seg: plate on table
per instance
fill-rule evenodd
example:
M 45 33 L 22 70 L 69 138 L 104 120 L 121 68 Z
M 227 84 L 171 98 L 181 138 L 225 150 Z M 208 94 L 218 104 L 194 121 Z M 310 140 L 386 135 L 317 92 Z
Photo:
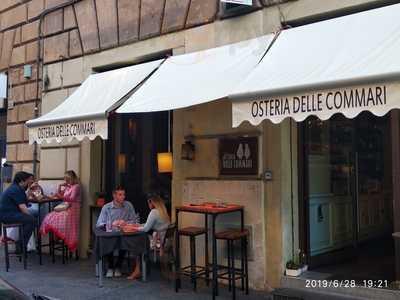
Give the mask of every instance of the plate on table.
M 122 232 L 127 233 L 134 233 L 139 231 L 139 227 L 142 225 L 139 224 L 127 224 L 121 227 Z

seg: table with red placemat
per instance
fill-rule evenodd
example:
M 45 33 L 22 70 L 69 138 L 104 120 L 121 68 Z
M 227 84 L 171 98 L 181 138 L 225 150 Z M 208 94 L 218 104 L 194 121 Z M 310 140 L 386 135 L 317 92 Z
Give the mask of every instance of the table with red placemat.
M 212 261 L 211 265 L 212 273 L 212 280 L 213 300 L 218 293 L 217 274 L 217 243 L 215 238 L 216 220 L 219 215 L 231 213 L 239 213 L 240 217 L 240 226 L 241 230 L 244 230 L 244 207 L 239 205 L 231 204 L 202 203 L 204 204 L 190 204 L 176 207 L 175 213 L 176 227 L 178 232 L 179 224 L 179 215 L 181 212 L 190 213 L 203 214 L 205 218 L 204 219 L 206 232 L 205 239 L 205 248 L 208 249 L 209 234 L 208 217 L 211 216 L 211 226 L 212 248 Z M 179 235 L 176 233 L 176 253 L 179 254 Z M 180 270 L 180 258 L 177 254 L 176 261 L 176 270 Z M 205 251 L 205 260 L 207 265 L 209 263 L 209 256 L 208 251 Z M 177 274 L 175 283 L 178 287 L 180 284 L 180 279 Z M 209 279 L 209 266 L 206 265 L 206 278 Z
M 103 285 L 103 257 L 108 254 L 113 253 L 114 250 L 126 250 L 135 256 L 141 256 L 142 260 L 142 280 L 146 282 L 146 256 L 148 256 L 149 248 L 149 241 L 148 234 L 145 232 L 136 230 L 132 230 L 132 228 L 127 232 L 121 231 L 123 230 L 108 232 L 102 228 L 94 228 L 96 262 L 98 273 L 98 283 L 101 288 Z

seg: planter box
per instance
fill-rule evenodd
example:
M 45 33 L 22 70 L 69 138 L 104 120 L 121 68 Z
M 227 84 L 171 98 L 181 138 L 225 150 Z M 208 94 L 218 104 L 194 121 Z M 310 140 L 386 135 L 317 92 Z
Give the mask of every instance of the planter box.
M 301 275 L 302 271 L 302 269 L 295 269 L 297 270 L 290 269 L 286 269 L 286 275 L 288 276 L 297 277 Z

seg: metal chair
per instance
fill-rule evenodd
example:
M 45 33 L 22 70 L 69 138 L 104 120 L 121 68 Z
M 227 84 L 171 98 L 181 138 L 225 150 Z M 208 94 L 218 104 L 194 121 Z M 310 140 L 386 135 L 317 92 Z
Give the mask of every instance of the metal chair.
M 25 270 L 27 267 L 27 256 L 26 247 L 24 247 L 25 244 L 23 232 L 23 226 L 25 226 L 21 223 L 17 223 L 9 224 L 2 223 L 3 239 L 5 255 L 6 269 L 7 273 L 9 271 L 10 263 L 10 257 L 18 257 L 20 262 L 23 260 L 23 265 Z M 17 249 L 17 243 L 9 238 L 8 239 L 7 232 L 7 228 L 15 228 L 17 227 L 19 231 L 20 244 L 23 246 L 21 248 L 22 252 L 20 253 L 14 252 L 16 253 L 10 253 L 9 250 L 9 243 L 15 243 L 16 247 L 16 251 Z

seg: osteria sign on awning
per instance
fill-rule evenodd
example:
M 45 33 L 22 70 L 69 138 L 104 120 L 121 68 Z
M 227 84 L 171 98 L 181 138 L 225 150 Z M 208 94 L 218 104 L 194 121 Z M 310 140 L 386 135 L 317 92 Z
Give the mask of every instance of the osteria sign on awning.
M 309 116 L 313 115 L 323 120 L 329 119 L 334 113 L 340 113 L 349 118 L 353 118 L 363 111 L 368 111 L 378 116 L 382 116 L 395 108 L 400 108 L 400 59 L 398 59 L 400 50 L 400 3 L 359 13 L 282 31 L 259 64 L 229 96 L 232 100 L 232 114 L 233 126 L 237 128 L 244 120 L 256 125 L 266 118 L 277 124 L 289 116 L 296 121 L 302 121 Z
M 152 74 L 160 65 L 165 60 L 159 60 L 110 71 L 91 75 L 82 83 L 79 88 L 57 107 L 53 110 L 36 119 L 28 121 L 26 124 L 29 129 L 29 143 L 55 142 L 70 141 L 74 139 L 81 141 L 85 138 L 92 140 L 98 136 L 104 139 L 108 139 L 108 114 L 116 109 L 130 95 L 132 91 Z
M 340 113 L 351 119 L 355 117 L 363 111 L 369 111 L 378 116 L 383 116 L 392 109 L 396 108 L 400 108 L 400 82 L 398 83 L 384 83 L 372 85 L 361 85 L 343 88 L 319 90 L 307 93 L 296 93 L 289 95 L 265 97 L 257 97 L 249 101 L 241 101 L 233 103 L 233 127 L 237 127 L 244 121 L 248 121 L 253 125 L 258 125 L 262 120 L 267 119 L 276 124 L 284 120 L 285 118 L 290 117 L 299 122 L 311 115 L 315 115 L 322 120 L 328 120 L 333 114 Z
M 29 129 L 29 135 L 30 141 L 35 141 L 39 143 L 43 141 L 49 141 L 54 140 L 60 142 L 63 140 L 69 141 L 73 139 L 76 139 L 80 141 L 87 137 L 90 140 L 94 140 L 98 136 L 105 140 L 108 139 L 108 123 L 106 118 L 100 118 L 94 119 L 81 120 L 48 124 L 41 126 L 34 127 Z

